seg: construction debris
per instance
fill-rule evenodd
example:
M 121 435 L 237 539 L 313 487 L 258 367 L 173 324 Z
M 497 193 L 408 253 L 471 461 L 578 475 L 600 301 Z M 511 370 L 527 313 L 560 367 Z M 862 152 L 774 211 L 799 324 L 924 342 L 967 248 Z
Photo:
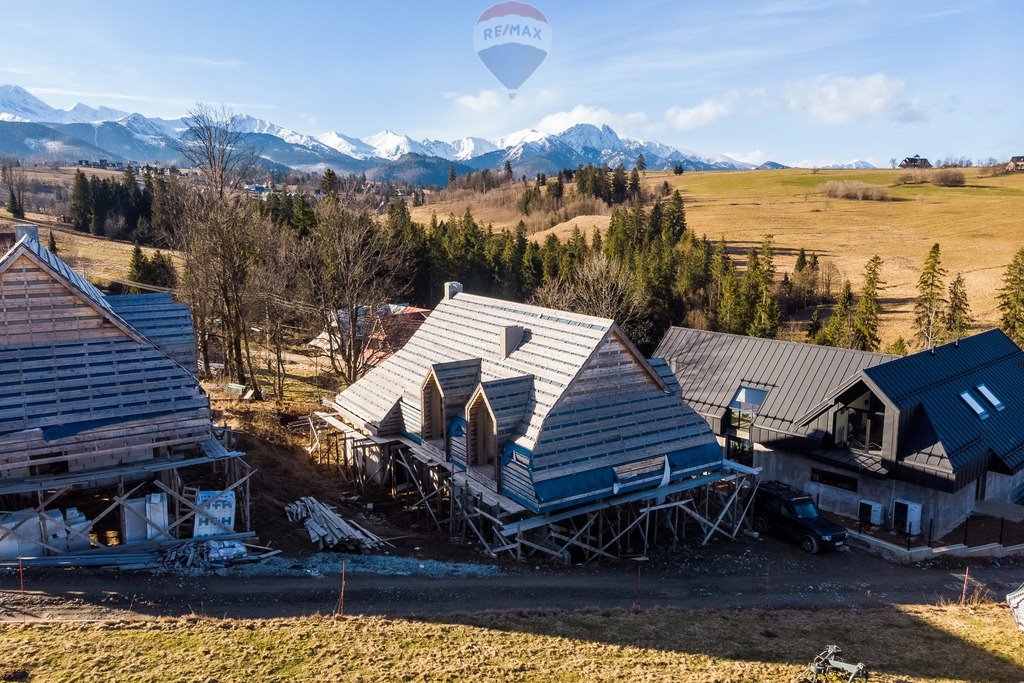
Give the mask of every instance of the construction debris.
M 238 539 L 252 539 L 253 533 L 232 534 L 233 537 L 208 540 L 179 541 L 121 546 L 52 556 L 20 557 L 15 560 L 0 560 L 0 568 L 31 567 L 35 568 L 58 567 L 97 567 L 102 569 L 163 571 L 170 570 L 182 570 L 201 571 L 220 569 L 234 564 L 257 562 L 277 555 L 281 552 Z
M 325 504 L 312 497 L 304 497 L 285 506 L 285 510 L 290 521 L 303 521 L 311 540 L 319 549 L 333 548 L 340 544 L 350 549 L 367 553 L 384 545 L 391 545 L 354 521 L 345 519 L 338 515 L 335 508 Z

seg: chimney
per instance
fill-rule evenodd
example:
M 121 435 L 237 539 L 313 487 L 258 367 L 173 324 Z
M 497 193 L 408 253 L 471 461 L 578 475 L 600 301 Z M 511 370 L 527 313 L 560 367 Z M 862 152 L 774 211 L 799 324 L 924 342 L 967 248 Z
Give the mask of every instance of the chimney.
M 521 342 L 524 336 L 525 328 L 513 325 L 501 327 L 499 331 L 499 355 L 502 359 L 507 358 L 514 352 Z
M 464 291 L 463 285 L 459 282 L 453 282 L 444 282 L 444 294 L 443 299 L 448 300 L 453 299 L 458 294 Z
M 37 225 L 25 223 L 27 224 L 20 224 L 15 226 L 15 240 L 16 242 L 27 236 L 29 238 L 37 243 L 39 242 L 39 230 Z

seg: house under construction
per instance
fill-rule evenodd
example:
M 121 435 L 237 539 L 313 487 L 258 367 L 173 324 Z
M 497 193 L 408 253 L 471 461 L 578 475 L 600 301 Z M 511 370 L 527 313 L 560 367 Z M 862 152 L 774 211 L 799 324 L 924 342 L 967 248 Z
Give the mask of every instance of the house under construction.
M 664 362 L 649 363 L 632 345 L 613 321 L 462 293 L 460 283 L 447 283 L 445 297 L 403 348 L 336 397 L 312 418 L 311 451 L 356 473 L 361 481 L 373 480 L 397 490 L 413 488 L 424 511 L 438 525 L 476 540 L 491 554 L 508 552 L 521 559 L 538 553 L 575 561 L 643 554 L 655 542 L 674 543 L 690 531 L 703 543 L 717 533 L 734 538 L 739 531 L 756 485 L 757 470 L 725 460 L 710 426 L 682 400 L 680 387 Z
M 216 437 L 208 398 L 197 383 L 195 340 L 189 308 L 172 300 L 169 294 L 106 296 L 39 243 L 35 226 L 18 227 L 16 242 L 0 260 L 0 563 L 28 557 L 42 561 L 59 556 L 98 557 L 97 563 L 116 564 L 108 555 L 143 547 L 155 548 L 182 538 L 235 538 L 248 529 L 248 469 L 239 452 L 231 451 Z

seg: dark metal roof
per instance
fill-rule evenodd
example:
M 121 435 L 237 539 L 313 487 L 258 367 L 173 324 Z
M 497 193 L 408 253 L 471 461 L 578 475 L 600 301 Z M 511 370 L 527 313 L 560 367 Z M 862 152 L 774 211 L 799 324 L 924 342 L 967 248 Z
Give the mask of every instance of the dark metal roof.
M 825 400 L 842 384 L 863 369 L 892 360 L 895 356 L 800 343 L 673 327 L 669 329 L 654 355 L 666 360 L 681 384 L 683 398 L 705 417 L 720 420 L 741 385 L 768 390 L 768 397 L 759 409 L 754 425 L 768 430 L 801 435 L 807 430 L 796 424 L 808 411 Z
M 964 339 L 867 369 L 863 373 L 900 411 L 915 411 L 916 432 L 926 432 L 921 428 L 926 421 L 955 472 L 992 453 L 1014 472 L 1024 466 L 1024 352 L 1000 330 L 991 330 Z M 983 420 L 960 396 L 968 390 L 989 415 Z M 997 410 L 977 388 L 983 384 L 1003 403 L 1003 410 Z

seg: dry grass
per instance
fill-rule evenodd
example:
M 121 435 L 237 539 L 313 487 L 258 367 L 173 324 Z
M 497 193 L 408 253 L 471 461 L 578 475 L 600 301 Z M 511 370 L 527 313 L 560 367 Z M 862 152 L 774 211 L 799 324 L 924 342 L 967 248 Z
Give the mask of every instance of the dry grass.
M 800 610 L 503 613 L 432 618 L 423 620 L 370 617 L 277 619 L 260 621 L 196 618 L 100 623 L 7 624 L 0 628 L 0 645 L 4 652 L 0 675 L 30 675 L 32 681 L 298 681 L 353 680 L 489 681 L 504 680 L 553 681 L 791 681 L 803 667 L 826 644 L 839 643 L 850 659 L 865 661 L 875 681 L 998 682 L 1024 679 L 1024 636 L 1017 631 L 1005 606 L 989 605 L 978 607 L 912 607 L 864 609 Z
M 881 274 L 887 286 L 883 293 L 882 339 L 886 344 L 899 336 L 911 337 L 912 309 L 920 267 L 932 243 L 941 243 L 944 265 L 952 273 L 963 272 L 978 329 L 998 325 L 997 297 L 1005 267 L 1015 251 L 1024 246 L 1024 224 L 1017 215 L 1024 196 L 1024 174 L 986 177 L 980 169 L 966 169 L 966 188 L 944 188 L 929 184 L 892 186 L 905 171 L 884 169 L 818 171 L 789 169 L 776 171 L 687 173 L 682 175 L 648 173 L 646 182 L 654 188 L 666 180 L 687 199 L 687 222 L 693 230 L 714 240 L 723 235 L 738 255 L 749 246 L 758 244 L 765 233 L 774 233 L 780 270 L 791 270 L 800 246 L 833 259 L 842 272 L 858 287 L 865 262 L 876 253 L 886 260 Z M 820 185 L 830 180 L 889 185 L 890 202 L 855 202 L 831 199 L 819 193 Z

